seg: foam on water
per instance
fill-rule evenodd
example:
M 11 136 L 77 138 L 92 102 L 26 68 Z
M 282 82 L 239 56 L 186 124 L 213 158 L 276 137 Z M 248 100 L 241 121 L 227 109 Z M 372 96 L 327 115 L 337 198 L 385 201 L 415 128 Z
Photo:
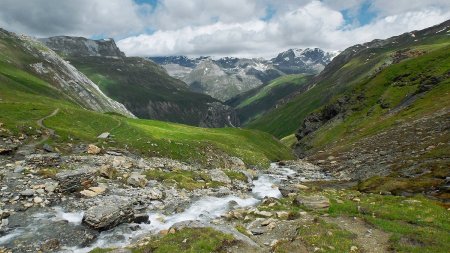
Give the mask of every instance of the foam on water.
M 265 175 L 260 175 L 258 179 L 254 181 L 253 180 L 254 187 L 252 188 L 252 192 L 257 198 L 261 199 L 265 197 L 270 197 L 279 198 L 281 197 L 281 193 L 277 187 L 273 184 L 279 182 L 279 179 L 271 175 L 269 175 L 263 174 Z

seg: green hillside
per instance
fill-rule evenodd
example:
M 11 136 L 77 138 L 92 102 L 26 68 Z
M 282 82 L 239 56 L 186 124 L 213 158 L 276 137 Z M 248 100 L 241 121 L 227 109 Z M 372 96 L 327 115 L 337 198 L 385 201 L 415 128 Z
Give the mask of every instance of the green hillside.
M 365 92 L 365 85 L 375 79 L 379 80 L 376 87 L 382 87 L 388 85 L 390 80 L 380 79 L 380 72 L 389 66 L 395 66 L 401 61 L 411 58 L 413 62 L 417 57 L 424 57 L 438 50 L 445 51 L 450 43 L 450 39 L 445 29 L 441 29 L 448 24 L 444 23 L 438 26 L 416 32 L 414 37 L 408 33 L 383 41 L 378 40 L 361 45 L 357 45 L 347 49 L 334 59 L 321 74 L 308 83 L 309 89 L 301 93 L 283 105 L 267 113 L 246 125 L 247 127 L 268 132 L 280 138 L 284 137 L 293 133 L 299 128 L 305 118 L 311 113 L 346 93 L 353 93 L 359 90 Z M 413 86 L 401 87 L 405 90 L 399 93 L 405 95 L 414 90 Z
M 311 79 L 311 76 L 300 74 L 298 75 L 288 75 L 280 77 L 263 86 L 251 90 L 237 96 L 227 101 L 227 104 L 236 108 L 241 122 L 244 123 L 255 119 L 276 106 L 280 101 L 300 91 L 306 87 L 304 84 Z
M 75 102 L 70 100 L 63 92 L 46 81 L 45 74 L 38 74 L 32 71 L 28 66 L 36 60 L 16 45 L 13 37 L 1 37 L 0 42 L 0 116 L 1 130 L 0 134 L 4 137 L 15 135 L 39 136 L 41 131 L 36 121 L 50 114 L 56 109 L 60 109 L 56 115 L 44 121 L 45 126 L 55 130 L 58 137 L 49 141 L 62 152 L 71 150 L 72 144 L 85 143 L 97 143 L 105 148 L 111 146 L 129 150 L 149 156 L 168 157 L 190 162 L 219 165 L 225 157 L 236 156 L 241 158 L 250 165 L 267 166 L 269 162 L 275 160 L 292 158 L 291 151 L 277 140 L 268 134 L 257 131 L 231 128 L 215 129 L 206 129 L 178 124 L 147 120 L 132 119 L 109 113 L 100 113 L 84 109 Z M 95 137 L 104 132 L 111 132 L 113 139 L 100 142 Z M 41 50 L 47 49 L 41 44 L 37 43 Z
M 83 57 L 74 57 L 72 56 L 67 58 L 74 66 L 95 82 L 106 95 L 122 103 L 139 118 L 155 119 L 160 120 L 182 123 L 192 125 L 199 125 L 203 114 L 206 114 L 208 107 L 207 103 L 218 102 L 217 100 L 207 95 L 196 93 L 189 91 L 185 83 L 169 76 L 161 67 L 143 58 L 131 57 L 120 58 L 92 57 L 87 56 Z

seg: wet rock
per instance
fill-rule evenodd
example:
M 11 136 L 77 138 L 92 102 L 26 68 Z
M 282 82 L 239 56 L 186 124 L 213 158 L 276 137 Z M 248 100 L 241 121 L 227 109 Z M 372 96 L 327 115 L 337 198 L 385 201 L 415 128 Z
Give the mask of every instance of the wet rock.
M 60 241 L 58 239 L 54 238 L 46 241 L 41 245 L 40 250 L 44 252 L 49 252 L 56 251 L 60 249 Z
M 330 204 L 329 199 L 324 196 L 320 195 L 314 195 L 310 196 L 298 196 L 293 200 L 294 204 L 299 205 L 303 205 L 308 208 L 311 209 L 325 209 L 329 208 Z
M 76 170 L 60 172 L 56 174 L 55 178 L 59 183 L 59 192 L 73 192 L 85 189 L 95 184 L 94 178 L 95 174 L 95 171 L 89 168 L 84 168 Z
M 40 167 L 53 167 L 59 165 L 61 162 L 61 156 L 57 153 L 49 153 L 47 154 L 32 154 L 25 157 L 25 159 L 26 163 Z
M 35 193 L 34 191 L 30 189 L 27 189 L 20 192 L 20 194 L 21 196 L 26 197 L 30 197 L 34 195 Z
M 92 144 L 88 145 L 87 153 L 90 154 L 96 155 L 100 153 L 101 152 L 101 148 L 100 148 L 95 145 Z
M 135 187 L 142 187 L 142 188 L 146 186 L 148 181 L 145 176 L 146 175 L 141 175 L 138 173 L 131 173 L 127 180 L 127 184 L 128 184 Z
M 111 196 L 103 199 L 98 204 L 88 209 L 85 213 L 83 217 L 82 222 L 91 228 L 97 230 L 101 231 L 110 229 L 120 224 L 134 221 L 134 211 L 132 207 L 132 202 L 128 199 L 123 197 L 115 196 Z
M 210 176 L 212 181 L 219 182 L 227 184 L 230 184 L 231 182 L 230 178 L 221 170 L 219 169 L 214 169 L 208 172 Z
M 149 224 L 150 223 L 149 219 L 149 215 L 145 213 L 140 213 L 138 214 L 134 214 L 133 221 L 133 222 L 138 223 L 145 223 Z
M 101 139 L 105 139 L 109 138 L 110 134 L 109 132 L 105 132 L 101 134 L 96 138 Z

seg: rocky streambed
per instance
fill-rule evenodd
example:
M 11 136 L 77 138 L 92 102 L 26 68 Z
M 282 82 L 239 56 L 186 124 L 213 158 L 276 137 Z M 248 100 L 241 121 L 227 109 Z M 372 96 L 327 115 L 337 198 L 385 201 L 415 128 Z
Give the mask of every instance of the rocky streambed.
M 72 155 L 64 156 L 54 153 L 32 154 L 18 160 L 11 157 L 2 157 L 0 169 L 2 175 L 1 200 L 0 252 L 88 252 L 95 248 L 125 247 L 136 242 L 141 238 L 153 234 L 165 234 L 177 227 L 210 227 L 233 235 L 238 239 L 258 248 L 258 244 L 237 230 L 228 218 L 233 215 L 252 214 L 268 218 L 268 213 L 257 209 L 257 205 L 265 201 L 286 196 L 304 187 L 301 183 L 310 180 L 327 180 L 333 178 L 318 167 L 302 161 L 292 161 L 281 164 L 272 164 L 268 170 L 262 171 L 250 169 L 238 158 L 231 158 L 229 169 L 212 169 L 191 165 L 168 159 L 154 158 L 145 159 L 128 154 L 122 154 L 117 151 L 93 155 Z

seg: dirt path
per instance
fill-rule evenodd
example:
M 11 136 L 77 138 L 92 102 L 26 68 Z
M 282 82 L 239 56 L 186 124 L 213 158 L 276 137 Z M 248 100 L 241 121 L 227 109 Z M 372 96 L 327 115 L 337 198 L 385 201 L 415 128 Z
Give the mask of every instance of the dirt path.
M 37 125 L 45 130 L 49 134 L 45 135 L 44 135 L 43 139 L 41 139 L 40 143 L 41 143 L 47 140 L 49 137 L 54 135 L 55 134 L 55 130 L 52 129 L 47 127 L 43 124 L 43 121 L 49 118 L 54 116 L 58 113 L 60 109 L 58 108 L 57 107 L 51 114 L 44 117 L 36 121 Z
M 34 152 L 36 146 L 41 144 L 49 139 L 50 137 L 55 135 L 55 130 L 52 129 L 47 127 L 43 124 L 43 121 L 49 118 L 54 116 L 58 113 L 60 109 L 56 108 L 51 114 L 44 117 L 36 121 L 36 124 L 45 131 L 40 140 L 36 141 L 32 141 L 26 145 L 22 145 L 17 151 L 15 156 L 16 158 L 20 158 L 21 156 L 25 156 Z
M 356 241 L 363 249 L 363 252 L 368 253 L 378 253 L 389 252 L 388 247 L 389 234 L 387 233 L 372 227 L 361 219 L 360 218 L 338 217 L 334 218 L 328 217 L 324 217 L 325 222 L 334 223 L 342 229 L 349 231 L 357 236 Z

